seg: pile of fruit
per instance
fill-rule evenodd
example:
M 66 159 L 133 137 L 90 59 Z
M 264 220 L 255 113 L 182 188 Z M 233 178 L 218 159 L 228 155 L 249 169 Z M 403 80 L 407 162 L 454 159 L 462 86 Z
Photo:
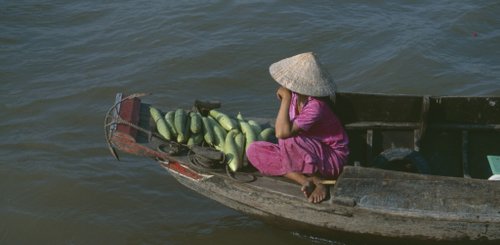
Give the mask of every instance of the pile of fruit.
M 150 106 L 150 114 L 156 125 L 158 133 L 167 140 L 174 141 L 188 146 L 201 145 L 203 144 L 221 151 L 226 155 L 226 160 L 229 167 L 234 172 L 243 167 L 248 163 L 244 160 L 246 150 L 251 143 L 255 141 L 270 141 L 273 137 L 275 128 L 269 127 L 263 129 L 256 121 L 244 119 L 240 112 L 235 118 L 233 118 L 215 109 L 210 110 L 207 116 L 203 116 L 198 112 L 191 111 L 189 112 L 183 109 L 176 109 L 163 114 L 158 109 Z

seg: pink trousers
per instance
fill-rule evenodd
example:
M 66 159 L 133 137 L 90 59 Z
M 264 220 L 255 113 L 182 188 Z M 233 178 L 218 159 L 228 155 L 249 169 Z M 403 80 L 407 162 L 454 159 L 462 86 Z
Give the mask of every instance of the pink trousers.
M 246 153 L 249 161 L 255 167 L 264 175 L 276 176 L 280 176 L 290 172 L 297 172 L 305 174 L 310 174 L 319 173 L 322 177 L 335 178 L 340 174 L 347 159 L 347 154 L 342 150 L 333 149 L 327 145 L 322 143 L 318 140 L 312 138 L 299 135 L 285 139 L 279 139 L 277 144 L 261 141 L 256 141 L 250 145 Z

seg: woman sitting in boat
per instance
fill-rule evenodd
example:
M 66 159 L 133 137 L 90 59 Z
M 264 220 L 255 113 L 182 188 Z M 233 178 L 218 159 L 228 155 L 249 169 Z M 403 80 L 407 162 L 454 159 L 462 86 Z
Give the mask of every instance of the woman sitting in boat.
M 281 103 L 277 117 L 275 127 L 278 140 L 277 144 L 261 141 L 257 141 L 251 144 L 247 151 L 248 160 L 264 175 L 277 176 L 283 176 L 299 183 L 307 199 L 313 203 L 319 203 L 327 197 L 326 189 L 322 182 L 324 178 L 336 179 L 341 172 L 349 154 L 348 145 L 348 137 L 341 123 L 332 109 L 335 92 L 335 85 L 329 74 L 321 65 L 313 53 L 303 53 L 274 63 L 269 68 L 271 76 L 281 85 L 276 94 Z

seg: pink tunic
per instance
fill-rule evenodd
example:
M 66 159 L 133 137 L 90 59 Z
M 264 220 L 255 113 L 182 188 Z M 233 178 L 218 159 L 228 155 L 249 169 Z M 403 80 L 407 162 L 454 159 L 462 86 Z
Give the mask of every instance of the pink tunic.
M 349 154 L 348 145 L 348 138 L 338 118 L 330 109 L 327 103 L 310 96 L 305 103 L 300 114 L 296 114 L 297 100 L 297 95 L 292 92 L 291 104 L 289 110 L 290 121 L 295 124 L 301 129 L 298 135 L 284 139 L 278 139 L 278 144 L 275 144 L 263 141 L 257 141 L 251 144 L 246 152 L 249 162 L 265 175 L 280 176 L 290 172 L 298 172 L 306 174 L 312 174 L 317 172 L 324 177 L 331 177 L 336 178 L 341 172 Z

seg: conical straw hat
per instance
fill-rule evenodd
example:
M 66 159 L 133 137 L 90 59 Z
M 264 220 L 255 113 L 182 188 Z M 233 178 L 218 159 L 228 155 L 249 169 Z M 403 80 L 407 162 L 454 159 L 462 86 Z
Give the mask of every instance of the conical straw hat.
M 319 61 L 312 52 L 309 52 L 296 55 L 279 61 L 271 65 L 269 69 L 271 76 L 282 86 L 294 92 L 305 95 L 317 97 L 330 96 L 334 96 L 336 91 L 336 86 L 330 75 L 325 68 L 321 65 Z

